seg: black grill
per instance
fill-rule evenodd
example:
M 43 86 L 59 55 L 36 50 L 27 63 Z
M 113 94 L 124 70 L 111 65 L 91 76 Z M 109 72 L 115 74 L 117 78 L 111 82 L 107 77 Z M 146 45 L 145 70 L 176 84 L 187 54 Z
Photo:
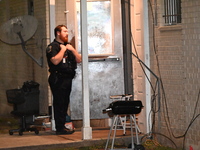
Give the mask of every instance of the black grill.
M 116 115 L 125 114 L 138 114 L 140 113 L 142 108 L 143 108 L 142 102 L 138 100 L 133 100 L 135 101 L 116 101 L 111 103 L 108 108 L 107 108 L 103 110 L 104 114 L 106 112 L 112 111 L 112 113 Z

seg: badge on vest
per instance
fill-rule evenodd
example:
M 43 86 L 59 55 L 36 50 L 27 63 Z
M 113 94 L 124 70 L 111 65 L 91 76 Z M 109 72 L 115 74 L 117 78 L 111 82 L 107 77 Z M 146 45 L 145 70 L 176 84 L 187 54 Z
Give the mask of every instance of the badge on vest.
M 66 63 L 67 55 L 64 56 L 62 61 L 64 62 L 62 63 Z
M 66 63 L 66 58 L 63 58 L 63 63 Z
M 67 52 L 65 52 L 64 56 L 62 61 L 64 62 L 62 63 L 66 63 L 66 60 L 68 56 Z

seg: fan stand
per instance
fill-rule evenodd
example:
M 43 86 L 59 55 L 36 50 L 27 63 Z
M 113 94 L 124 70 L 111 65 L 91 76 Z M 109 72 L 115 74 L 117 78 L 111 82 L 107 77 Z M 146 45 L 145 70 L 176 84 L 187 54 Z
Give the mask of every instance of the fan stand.
M 21 37 L 21 32 L 18 32 L 17 34 L 19 37 L 21 41 L 21 45 L 24 52 L 32 58 L 39 66 L 43 67 L 43 57 L 42 57 L 38 60 L 34 58 L 31 54 L 32 53 L 29 53 L 26 49 L 26 45 L 25 40 L 24 42 L 22 35 Z

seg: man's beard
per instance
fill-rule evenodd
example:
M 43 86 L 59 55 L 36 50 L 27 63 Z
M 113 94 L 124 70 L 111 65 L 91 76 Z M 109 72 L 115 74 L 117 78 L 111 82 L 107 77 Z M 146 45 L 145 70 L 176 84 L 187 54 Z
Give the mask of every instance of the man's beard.
M 65 37 L 61 36 L 60 38 L 64 43 L 68 43 L 68 37 Z

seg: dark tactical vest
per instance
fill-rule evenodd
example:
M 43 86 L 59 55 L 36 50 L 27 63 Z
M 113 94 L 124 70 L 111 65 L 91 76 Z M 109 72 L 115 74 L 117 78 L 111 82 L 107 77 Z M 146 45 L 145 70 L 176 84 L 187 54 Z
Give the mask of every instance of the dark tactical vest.
M 62 61 L 57 65 L 54 65 L 50 60 L 51 55 L 52 51 L 52 46 L 56 47 L 57 49 L 57 54 L 60 50 L 60 43 L 59 43 L 56 41 L 55 41 L 48 45 L 48 46 L 46 50 L 48 64 L 49 66 L 49 70 L 51 73 L 56 72 L 60 73 L 74 76 L 75 75 L 75 71 L 77 67 L 77 64 L 75 55 L 70 50 L 66 50 Z M 66 42 L 65 46 L 67 44 Z

